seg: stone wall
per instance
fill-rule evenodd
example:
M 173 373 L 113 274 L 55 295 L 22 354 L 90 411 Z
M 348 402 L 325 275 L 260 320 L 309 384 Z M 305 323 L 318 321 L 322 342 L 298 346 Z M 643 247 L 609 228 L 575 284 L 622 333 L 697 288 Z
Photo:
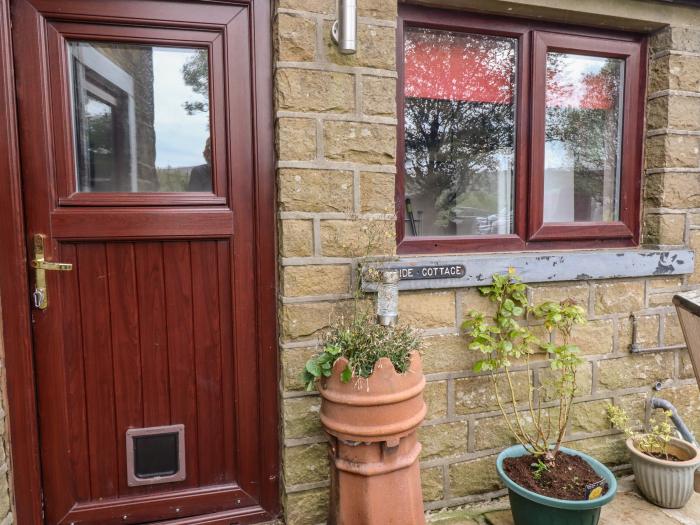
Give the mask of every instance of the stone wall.
M 278 182 L 281 326 L 284 507 L 288 524 L 317 523 L 326 519 L 328 476 L 327 453 L 318 418 L 318 396 L 305 394 L 298 378 L 306 359 L 317 351 L 316 339 L 332 317 L 347 309 L 356 282 L 354 257 L 394 253 L 394 187 L 396 136 L 395 0 L 368 0 L 360 2 L 359 45 L 357 55 L 341 56 L 330 39 L 330 29 L 334 16 L 336 0 L 279 0 L 275 24 L 276 56 L 275 95 L 277 126 Z
M 316 341 L 333 316 L 346 311 L 355 285 L 358 259 L 366 255 L 393 255 L 395 247 L 393 223 L 396 128 L 395 0 L 360 0 L 359 49 L 355 56 L 339 56 L 328 35 L 334 15 L 335 0 L 278 0 L 276 23 L 276 94 L 279 196 L 281 381 L 283 449 L 283 499 L 287 523 L 294 525 L 323 522 L 327 509 L 328 466 L 326 447 L 319 422 L 319 396 L 305 392 L 298 378 L 306 359 L 316 351 Z M 531 300 L 573 298 L 586 307 L 590 323 L 574 333 L 587 361 L 579 374 L 579 392 L 567 436 L 569 445 L 589 452 L 610 465 L 623 467 L 627 461 L 622 440 L 606 421 L 604 407 L 609 401 L 626 407 L 637 422 L 643 420 L 645 401 L 656 381 L 663 385 L 660 395 L 677 404 L 696 432 L 700 431 L 698 392 L 675 312 L 669 301 L 674 293 L 700 283 L 700 268 L 692 276 L 620 280 L 585 281 L 532 286 Z M 489 379 L 470 371 L 474 360 L 457 328 L 469 308 L 491 308 L 475 289 L 403 292 L 400 298 L 400 320 L 424 331 L 428 416 L 420 432 L 423 449 L 421 464 L 426 508 L 435 508 L 465 503 L 501 493 L 494 466 L 494 454 L 511 442 L 497 411 Z M 694 247 L 700 253 L 700 31 L 669 27 L 651 38 L 644 190 L 644 245 L 654 247 Z M 549 373 L 545 360 L 515 373 L 521 385 L 530 372 L 539 384 Z M 631 348 L 650 351 L 633 355 Z
M 6 407 L 7 398 L 4 343 L 0 335 L 0 525 L 9 525 L 14 523 L 14 516 L 12 512 L 11 482 L 12 472 L 10 468 L 10 460 L 9 453 L 10 449 L 7 430 Z M 2 317 L 0 316 L 0 334 L 2 334 Z M 0 305 L 0 314 L 2 313 L 2 305 Z

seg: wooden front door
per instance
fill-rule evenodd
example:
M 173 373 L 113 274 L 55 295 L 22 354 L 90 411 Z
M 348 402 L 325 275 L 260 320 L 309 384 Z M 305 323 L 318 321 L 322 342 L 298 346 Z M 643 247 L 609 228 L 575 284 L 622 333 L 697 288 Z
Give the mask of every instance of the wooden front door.
M 269 1 L 15 0 L 11 4 L 13 42 L 28 259 L 36 258 L 37 243 L 44 242 L 45 260 L 73 265 L 70 271 L 45 270 L 46 286 L 33 279 L 33 337 L 45 524 L 107 524 L 121 523 L 224 524 L 254 523 L 277 515 L 277 436 L 274 289 L 274 223 L 268 53 L 269 27 Z

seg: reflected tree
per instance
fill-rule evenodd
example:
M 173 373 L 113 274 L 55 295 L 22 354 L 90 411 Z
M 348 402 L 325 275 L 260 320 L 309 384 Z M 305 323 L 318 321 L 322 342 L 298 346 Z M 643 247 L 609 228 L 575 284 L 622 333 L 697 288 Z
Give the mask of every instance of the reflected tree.
M 470 206 L 486 209 L 494 209 L 496 205 L 494 178 L 488 175 L 498 170 L 498 160 L 495 153 L 507 148 L 512 148 L 514 123 L 512 107 L 496 104 L 427 99 L 407 99 L 405 108 L 406 174 L 406 186 L 409 194 L 419 193 L 433 195 L 441 227 L 454 220 L 455 206 Z
M 468 206 L 485 210 L 495 210 L 497 206 L 494 175 L 504 154 L 511 157 L 514 143 L 514 108 L 515 44 L 509 39 L 430 30 L 412 30 L 406 40 L 405 145 L 406 195 L 418 195 L 432 199 L 436 213 L 435 225 L 444 228 L 455 222 L 456 207 Z
M 207 50 L 201 49 L 196 51 L 194 55 L 182 66 L 182 73 L 185 84 L 191 87 L 194 93 L 201 95 L 204 100 L 185 101 L 183 106 L 189 115 L 199 112 L 208 112 L 209 108 L 209 74 L 208 55 Z
M 614 206 L 614 191 L 606 191 L 605 185 L 613 184 L 618 160 L 619 136 L 621 130 L 620 115 L 621 107 L 620 92 L 623 80 L 621 60 L 613 58 L 603 59 L 599 66 L 600 59 L 594 59 L 597 67 L 590 67 L 587 71 L 577 74 L 570 62 L 571 55 L 550 52 L 547 57 L 547 101 L 545 135 L 546 142 L 560 142 L 572 159 L 575 176 L 574 183 L 574 192 L 576 200 L 576 219 L 591 220 L 591 203 L 596 203 L 605 210 L 613 210 Z M 581 57 L 579 61 L 583 62 L 587 58 Z M 609 216 L 603 220 L 613 219 Z

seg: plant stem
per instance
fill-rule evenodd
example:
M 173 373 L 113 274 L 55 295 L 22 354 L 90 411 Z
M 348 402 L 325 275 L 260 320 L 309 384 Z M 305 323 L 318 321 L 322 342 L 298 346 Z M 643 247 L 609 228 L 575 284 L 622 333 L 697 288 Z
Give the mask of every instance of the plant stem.
M 496 398 L 499 409 L 510 431 L 514 436 L 519 443 L 527 449 L 531 444 L 525 440 L 524 436 L 521 435 L 516 431 L 511 422 L 508 414 L 504 407 L 500 395 L 496 375 L 491 371 L 492 382 L 493 381 Z M 534 453 L 534 447 L 533 450 Z
M 540 422 L 539 413 L 537 419 L 534 411 L 534 388 L 533 381 L 529 378 L 531 378 L 530 362 L 530 358 L 529 353 L 526 357 L 526 368 L 528 376 L 528 393 L 529 409 L 533 422 L 535 422 L 534 426 L 536 430 L 543 442 L 543 446 L 546 448 L 547 444 L 547 440 L 541 427 Z
M 531 438 L 529 434 L 524 430 L 517 408 L 517 404 L 514 386 L 513 384 L 511 375 L 508 367 L 505 367 L 505 374 L 508 382 L 515 419 L 519 429 L 523 436 L 533 447 L 537 451 L 539 447 L 537 446 L 537 442 Z M 530 379 L 528 376 L 528 382 Z

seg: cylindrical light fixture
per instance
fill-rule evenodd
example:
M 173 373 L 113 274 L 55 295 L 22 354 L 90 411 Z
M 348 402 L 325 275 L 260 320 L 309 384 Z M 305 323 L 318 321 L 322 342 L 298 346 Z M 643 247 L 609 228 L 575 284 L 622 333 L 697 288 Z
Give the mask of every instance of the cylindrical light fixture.
M 354 54 L 357 50 L 357 0 L 338 0 L 337 10 L 338 14 L 338 18 L 334 23 L 332 27 L 331 34 L 333 40 L 338 46 L 340 54 Z
M 383 326 L 392 326 L 396 324 L 398 319 L 398 300 L 399 294 L 398 290 L 399 276 L 398 270 L 385 270 L 381 272 L 381 278 L 378 284 L 377 307 L 377 323 Z

